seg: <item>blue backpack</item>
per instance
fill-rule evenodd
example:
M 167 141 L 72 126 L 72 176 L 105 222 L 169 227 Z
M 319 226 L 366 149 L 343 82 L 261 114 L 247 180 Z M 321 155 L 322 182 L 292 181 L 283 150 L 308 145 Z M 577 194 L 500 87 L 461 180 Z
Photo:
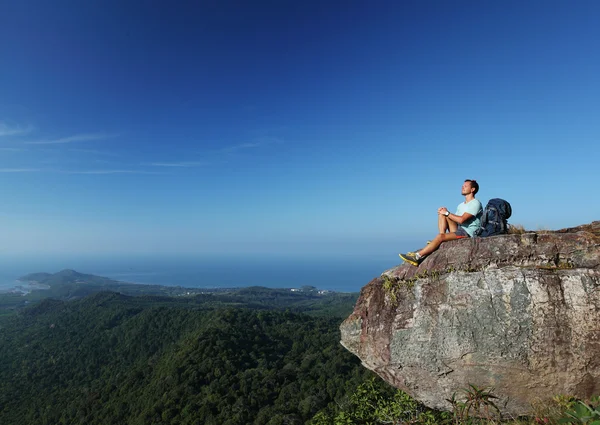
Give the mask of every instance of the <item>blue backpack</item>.
M 490 199 L 483 211 L 480 222 L 480 227 L 474 231 L 474 236 L 484 237 L 505 234 L 508 232 L 508 227 L 507 220 L 512 214 L 512 210 L 511 206 L 507 201 L 497 198 Z

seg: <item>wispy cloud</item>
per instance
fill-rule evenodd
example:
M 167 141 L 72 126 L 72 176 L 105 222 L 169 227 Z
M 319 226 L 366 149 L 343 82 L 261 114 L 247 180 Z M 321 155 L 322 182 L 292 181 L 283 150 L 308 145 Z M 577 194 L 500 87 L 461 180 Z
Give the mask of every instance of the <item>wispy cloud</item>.
M 0 173 L 25 173 L 40 172 L 44 171 L 43 169 L 35 168 L 0 168 Z
M 96 133 L 91 133 L 89 134 L 80 134 L 61 138 L 48 140 L 28 141 L 24 142 L 25 144 L 38 145 L 61 144 L 67 144 L 71 143 L 80 142 L 109 139 L 117 137 L 119 136 L 114 134 Z
M 72 148 L 67 151 L 81 153 L 85 153 L 93 155 L 106 156 L 116 157 L 121 156 L 118 154 L 113 152 L 103 151 L 91 149 L 84 149 Z
M 204 161 L 182 161 L 178 162 L 158 162 L 143 164 L 145 165 L 159 167 L 174 167 L 172 168 L 181 167 L 196 167 L 208 165 L 208 162 Z
M 7 136 L 13 136 L 28 133 L 33 130 L 33 126 L 28 126 L 10 125 L 4 121 L 0 121 L 0 137 Z
M 215 165 L 215 163 L 221 163 L 228 162 L 231 157 L 229 154 L 245 150 L 250 150 L 259 148 L 267 145 L 283 143 L 281 139 L 269 137 L 261 137 L 263 138 L 258 138 L 253 141 L 238 144 L 225 147 L 207 152 L 196 152 L 196 154 L 208 155 L 210 159 L 198 161 L 176 161 L 158 162 L 142 163 L 143 166 L 180 168 L 199 167 Z
M 157 172 L 140 170 L 126 169 L 99 169 L 97 170 L 59 170 L 58 172 L 65 174 L 77 174 L 96 175 L 119 174 L 163 174 Z
M 248 142 L 250 143 L 245 143 L 232 146 L 224 148 L 220 151 L 225 152 L 232 152 L 247 149 L 252 149 L 261 146 L 261 143 L 257 142 Z
M 0 151 L 11 152 L 19 152 L 27 150 L 25 149 L 20 148 L 4 147 L 0 147 Z
M 281 139 L 269 137 L 263 137 L 259 138 L 252 142 L 248 142 L 235 145 L 223 148 L 219 151 L 226 153 L 229 153 L 244 150 L 251 149 L 255 149 L 267 145 L 283 143 Z
M 160 172 L 130 169 L 107 169 L 85 170 L 68 170 L 62 169 L 40 168 L 0 168 L 0 173 L 43 173 L 66 174 L 98 175 L 123 174 L 151 174 L 155 175 L 160 174 L 165 174 Z

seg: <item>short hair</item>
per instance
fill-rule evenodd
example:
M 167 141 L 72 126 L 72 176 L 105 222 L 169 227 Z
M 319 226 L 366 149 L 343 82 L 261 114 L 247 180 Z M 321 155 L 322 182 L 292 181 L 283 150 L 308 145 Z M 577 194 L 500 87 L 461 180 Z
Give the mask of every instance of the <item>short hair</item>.
M 469 182 L 471 185 L 471 187 L 475 189 L 474 194 L 474 195 L 477 194 L 478 190 L 479 190 L 479 186 L 476 180 L 472 179 L 466 179 L 465 182 Z

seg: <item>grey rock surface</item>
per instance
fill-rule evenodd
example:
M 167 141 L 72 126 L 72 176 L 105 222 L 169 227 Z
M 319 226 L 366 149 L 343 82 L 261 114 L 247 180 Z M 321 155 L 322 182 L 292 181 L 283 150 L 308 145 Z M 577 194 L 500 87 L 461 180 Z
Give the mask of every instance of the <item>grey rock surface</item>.
M 461 240 L 445 243 L 418 267 L 402 265 L 386 271 L 363 288 L 354 311 L 341 325 L 342 344 L 361 359 L 363 364 L 394 386 L 400 388 L 430 407 L 451 410 L 448 398 L 472 384 L 482 388 L 492 388 L 503 414 L 513 416 L 531 413 L 533 403 L 547 400 L 560 393 L 585 398 L 600 394 L 600 220 L 587 225 L 550 232 L 537 232 Z

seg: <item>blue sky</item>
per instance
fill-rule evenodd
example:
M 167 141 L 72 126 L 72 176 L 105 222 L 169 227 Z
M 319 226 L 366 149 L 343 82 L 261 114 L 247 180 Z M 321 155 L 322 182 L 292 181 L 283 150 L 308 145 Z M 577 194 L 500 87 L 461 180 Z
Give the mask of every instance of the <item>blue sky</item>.
M 568 227 L 600 219 L 598 160 L 600 133 L 600 25 L 600 3 L 593 1 L 457 1 L 200 1 L 24 1 L 0 1 L 0 253 L 29 255 L 85 253 L 350 255 L 395 255 L 436 233 L 436 209 L 443 204 L 453 209 L 461 201 L 460 188 L 465 177 L 480 181 L 479 199 L 505 198 L 513 205 L 513 222 L 531 229 Z

